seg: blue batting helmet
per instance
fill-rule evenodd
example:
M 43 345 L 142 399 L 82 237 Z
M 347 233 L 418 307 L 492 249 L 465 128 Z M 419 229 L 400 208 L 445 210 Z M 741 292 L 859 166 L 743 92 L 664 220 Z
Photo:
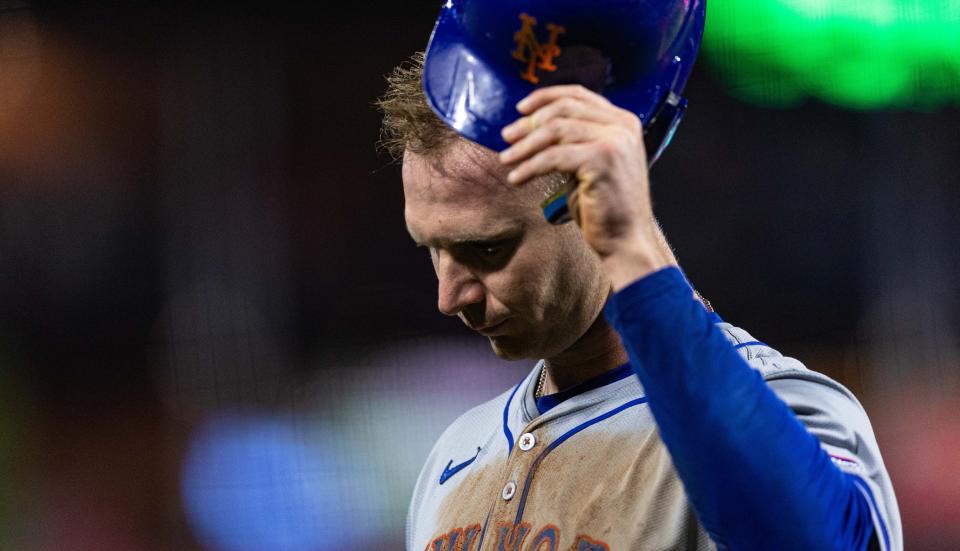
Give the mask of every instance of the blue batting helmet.
M 613 103 L 638 115 L 642 122 L 649 163 L 653 163 L 668 144 L 687 104 L 680 95 L 691 71 L 702 37 L 705 18 L 705 0 L 445 0 L 427 48 L 423 76 L 424 88 L 429 105 L 448 124 L 466 138 L 499 152 L 507 147 L 500 134 L 503 127 L 517 119 L 516 103 L 536 88 L 548 85 L 578 83 L 603 95 Z M 564 213 L 552 214 L 545 208 L 548 220 Z

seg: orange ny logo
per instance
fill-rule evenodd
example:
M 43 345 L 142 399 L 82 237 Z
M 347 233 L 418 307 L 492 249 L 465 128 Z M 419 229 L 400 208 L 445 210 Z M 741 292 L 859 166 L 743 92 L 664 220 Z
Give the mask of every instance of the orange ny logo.
M 522 74 L 522 78 L 534 84 L 539 82 L 536 72 L 537 68 L 549 71 L 554 71 L 558 68 L 553 64 L 553 58 L 560 55 L 561 51 L 557 44 L 557 39 L 559 35 L 565 32 L 565 28 L 548 22 L 546 26 L 550 34 L 547 44 L 541 44 L 533 30 L 537 22 L 535 18 L 525 13 L 521 13 L 522 28 L 513 35 L 518 48 L 511 54 L 514 59 L 527 63 L 526 71 Z

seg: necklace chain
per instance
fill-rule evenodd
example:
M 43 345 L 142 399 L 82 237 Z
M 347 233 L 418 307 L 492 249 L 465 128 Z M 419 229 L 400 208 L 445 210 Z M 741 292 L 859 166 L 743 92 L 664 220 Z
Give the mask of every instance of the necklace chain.
M 544 365 L 541 369 L 540 375 L 539 376 L 539 380 L 535 392 L 535 399 L 542 397 L 543 389 L 545 383 L 546 373 L 546 366 Z

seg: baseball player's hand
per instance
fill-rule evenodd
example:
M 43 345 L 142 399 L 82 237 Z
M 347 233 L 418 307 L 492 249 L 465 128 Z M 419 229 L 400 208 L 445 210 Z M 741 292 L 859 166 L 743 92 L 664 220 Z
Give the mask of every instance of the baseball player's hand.
M 571 214 L 580 227 L 585 240 L 599 255 L 616 290 L 636 279 L 672 263 L 661 247 L 661 237 L 652 213 L 646 157 L 640 120 L 635 114 L 614 105 L 605 98 L 578 85 L 562 85 L 537 89 L 518 104 L 517 109 L 524 116 L 503 129 L 503 138 L 512 145 L 500 154 L 500 161 L 513 167 L 508 177 L 510 182 L 520 184 L 538 176 L 558 171 L 576 174 L 577 183 L 568 192 L 568 203 Z

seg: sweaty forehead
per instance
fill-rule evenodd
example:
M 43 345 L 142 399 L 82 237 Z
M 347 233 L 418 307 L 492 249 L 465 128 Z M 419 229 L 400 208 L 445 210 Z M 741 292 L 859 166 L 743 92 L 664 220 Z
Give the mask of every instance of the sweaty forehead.
M 506 183 L 506 174 L 510 169 L 502 165 L 492 151 L 464 142 L 457 142 L 440 154 L 428 156 L 407 153 L 404 158 L 403 179 L 407 228 L 417 242 L 429 244 L 440 244 L 466 240 L 477 240 L 502 234 L 512 228 L 527 226 L 539 213 L 535 191 L 524 186 L 519 187 Z
M 468 201 L 481 198 L 489 200 L 492 195 L 516 196 L 517 188 L 506 182 L 506 176 L 509 169 L 498 161 L 496 154 L 490 150 L 463 140 L 458 140 L 442 150 L 426 156 L 408 152 L 404 155 L 403 168 L 404 193 L 408 200 L 446 201 Z

